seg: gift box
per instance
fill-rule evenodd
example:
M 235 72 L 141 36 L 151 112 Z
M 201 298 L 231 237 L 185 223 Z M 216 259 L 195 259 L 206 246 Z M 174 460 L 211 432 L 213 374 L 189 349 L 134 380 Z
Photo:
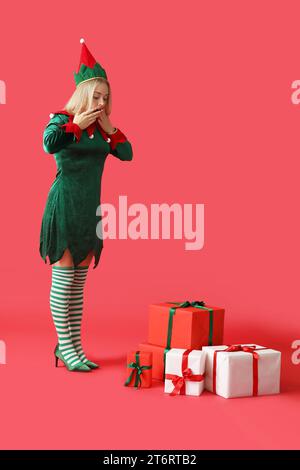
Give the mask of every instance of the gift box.
M 124 385 L 127 386 L 133 386 L 137 388 L 146 388 L 151 387 L 152 383 L 152 352 L 140 351 L 132 351 L 127 353 L 127 368 L 129 369 L 130 373 Z
M 165 367 L 164 357 L 167 351 L 166 349 L 160 346 L 155 345 L 145 342 L 139 344 L 138 347 L 140 351 L 149 352 L 153 353 L 152 354 L 152 379 L 163 381 L 164 379 L 164 365 Z
M 223 344 L 224 320 L 225 310 L 222 308 L 210 306 L 201 301 L 181 302 L 165 302 L 149 305 L 148 343 L 164 347 L 168 349 L 174 348 L 195 349 L 201 349 L 204 345 Z
M 229 398 L 262 395 L 276 394 L 280 392 L 280 383 L 281 353 L 275 350 L 254 344 L 255 345 L 244 344 L 240 345 L 202 347 L 206 357 L 205 370 L 205 388 L 210 391 L 219 395 L 225 398 Z
M 188 395 L 199 396 L 203 391 L 204 385 L 205 356 L 204 352 L 198 350 L 174 348 L 166 352 L 165 373 L 165 383 L 164 392 L 168 393 L 172 396 L 179 395 Z

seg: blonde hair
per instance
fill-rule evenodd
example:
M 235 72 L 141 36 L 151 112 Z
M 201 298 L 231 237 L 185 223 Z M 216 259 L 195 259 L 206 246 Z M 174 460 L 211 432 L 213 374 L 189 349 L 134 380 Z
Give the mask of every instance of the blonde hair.
M 92 107 L 92 103 L 94 91 L 96 87 L 99 83 L 105 83 L 108 87 L 108 99 L 105 105 L 105 110 L 107 115 L 110 115 L 111 111 L 111 88 L 109 82 L 103 77 L 97 77 L 99 78 L 92 79 L 85 82 L 81 82 L 77 87 L 63 109 L 64 110 L 72 114 L 81 113 Z

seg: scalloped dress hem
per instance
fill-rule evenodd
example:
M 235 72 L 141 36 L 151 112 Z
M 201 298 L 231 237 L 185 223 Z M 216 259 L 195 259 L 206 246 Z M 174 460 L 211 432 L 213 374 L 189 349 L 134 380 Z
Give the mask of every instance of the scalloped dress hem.
M 74 267 L 78 266 L 87 256 L 90 252 L 91 251 L 93 251 L 94 263 L 93 269 L 94 269 L 98 266 L 101 255 L 102 254 L 103 246 L 100 248 L 99 252 L 96 250 L 95 245 L 90 249 L 87 252 L 80 260 L 75 263 L 74 261 L 74 257 L 71 249 L 68 245 L 63 249 L 57 259 L 53 259 L 48 253 L 44 254 L 42 254 L 42 242 L 40 245 L 40 254 L 46 265 L 47 263 L 47 256 L 48 258 L 50 267 L 52 265 L 61 259 L 66 249 L 68 248 L 72 256 L 73 262 Z

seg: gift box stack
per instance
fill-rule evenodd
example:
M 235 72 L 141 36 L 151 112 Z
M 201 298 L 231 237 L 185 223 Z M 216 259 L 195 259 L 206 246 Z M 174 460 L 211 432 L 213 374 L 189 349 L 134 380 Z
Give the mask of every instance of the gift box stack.
M 176 302 L 166 302 L 155 304 L 149 306 L 148 331 L 148 341 L 139 344 L 139 350 L 152 352 L 153 356 L 152 373 L 152 379 L 164 380 L 166 356 L 167 352 L 172 348 L 201 350 L 203 346 L 223 344 L 224 319 L 225 309 L 205 305 L 203 301 L 197 301 L 191 302 L 187 301 L 182 303 Z
M 204 389 L 226 398 L 273 394 L 280 393 L 280 383 L 281 352 L 254 344 L 243 344 L 227 345 L 223 344 L 225 308 L 208 305 L 202 301 L 187 301 L 183 302 L 165 302 L 149 305 L 148 341 L 140 343 L 137 351 L 129 352 L 127 358 L 127 368 L 132 369 L 124 385 L 140 388 L 150 388 L 153 380 L 160 381 L 164 383 L 164 392 L 172 396 L 179 395 L 187 395 L 200 396 Z

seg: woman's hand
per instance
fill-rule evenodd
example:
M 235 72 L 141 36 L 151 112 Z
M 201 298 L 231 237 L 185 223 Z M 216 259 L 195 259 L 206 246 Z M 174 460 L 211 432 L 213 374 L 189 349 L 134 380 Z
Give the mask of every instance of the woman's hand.
M 73 119 L 73 123 L 77 124 L 82 130 L 85 129 L 96 120 L 99 116 L 101 112 L 98 107 L 83 112 L 75 114 Z
M 100 114 L 101 115 L 97 118 L 100 125 L 105 132 L 109 134 L 113 133 L 114 129 L 114 128 L 110 120 L 108 115 L 107 114 L 106 115 L 105 108 L 101 110 Z

